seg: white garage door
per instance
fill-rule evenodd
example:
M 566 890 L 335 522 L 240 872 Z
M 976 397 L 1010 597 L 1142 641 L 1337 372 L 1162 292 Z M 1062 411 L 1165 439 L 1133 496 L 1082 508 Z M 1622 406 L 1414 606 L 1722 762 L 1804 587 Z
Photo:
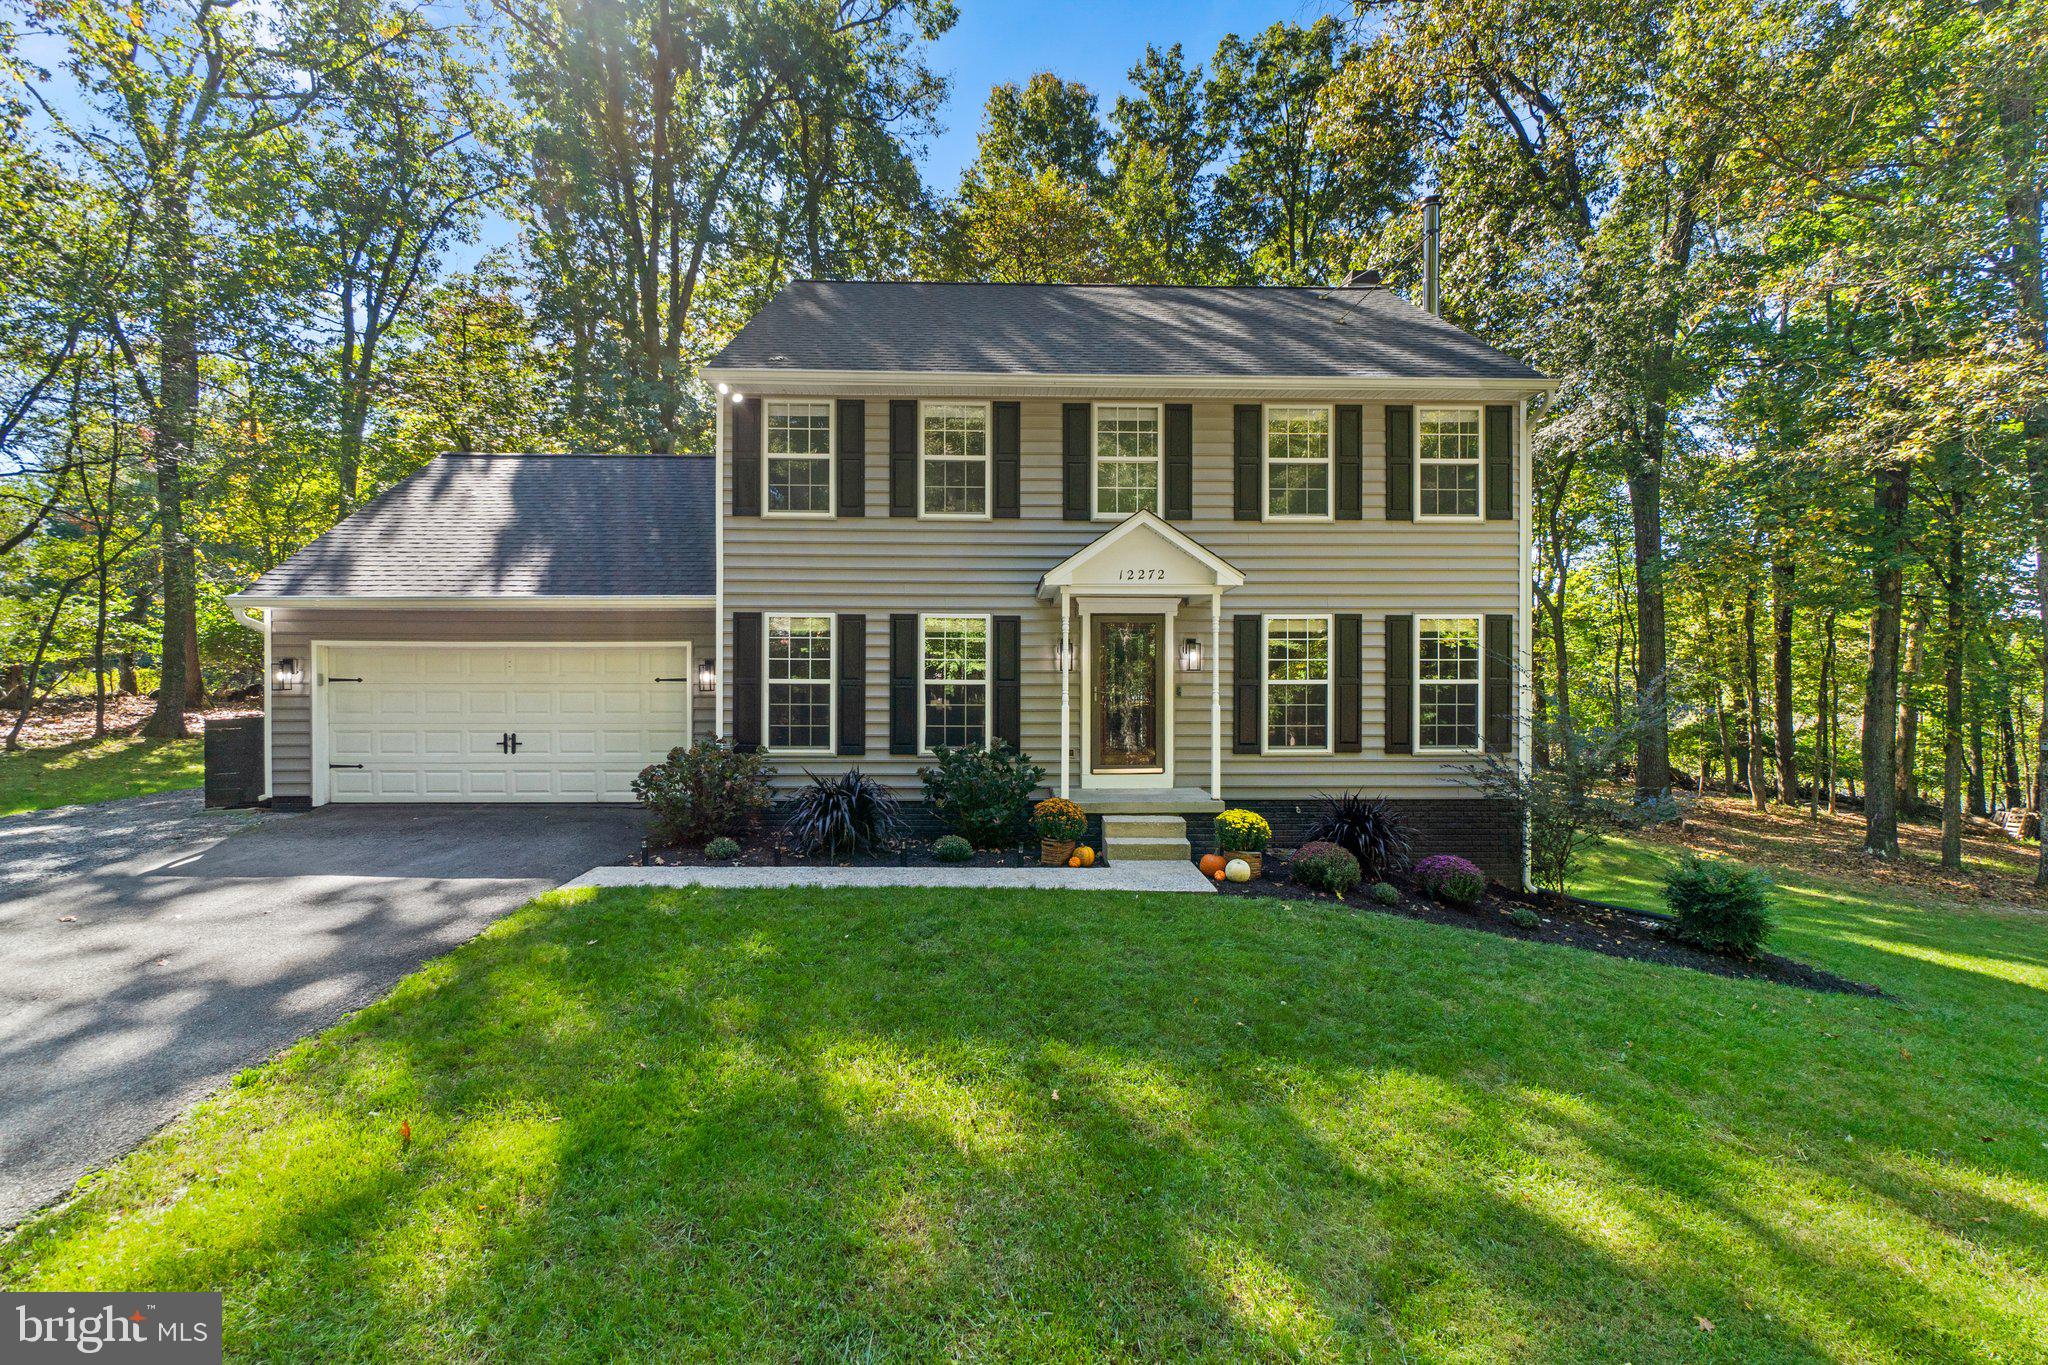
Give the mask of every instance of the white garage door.
M 686 646 L 616 645 L 455 646 L 397 645 L 326 645 L 319 661 L 325 771 L 328 798 L 336 802 L 473 801 L 631 801 L 633 777 L 689 737 L 690 663 Z

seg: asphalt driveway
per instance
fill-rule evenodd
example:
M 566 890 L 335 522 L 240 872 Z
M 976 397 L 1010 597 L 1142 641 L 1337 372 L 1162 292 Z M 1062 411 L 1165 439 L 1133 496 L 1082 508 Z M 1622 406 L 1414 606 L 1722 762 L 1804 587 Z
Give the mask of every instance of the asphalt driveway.
M 87 867 L 76 864 L 52 879 L 0 889 L 0 1228 L 64 1194 L 82 1175 L 117 1158 L 237 1071 L 377 998 L 417 965 L 467 940 L 530 897 L 631 851 L 643 821 L 635 808 L 599 806 L 351 806 L 277 819 L 222 837 L 208 826 L 206 836 Z M 53 814 L 77 822 L 81 843 L 92 838 L 93 807 Z M 0 824 L 0 865 L 10 862 L 10 830 Z M 51 813 L 43 814 L 36 838 L 51 839 Z

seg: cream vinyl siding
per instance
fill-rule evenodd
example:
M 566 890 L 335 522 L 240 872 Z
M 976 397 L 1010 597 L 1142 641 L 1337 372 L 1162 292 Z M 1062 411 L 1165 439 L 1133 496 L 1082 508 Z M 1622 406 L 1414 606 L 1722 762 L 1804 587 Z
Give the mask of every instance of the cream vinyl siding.
M 312 642 L 335 643 L 350 641 L 474 643 L 624 642 L 692 645 L 692 659 L 703 659 L 712 644 L 711 610 L 619 610 L 571 609 L 523 606 L 502 608 L 414 608 L 272 609 L 271 658 L 299 658 L 307 683 L 290 695 L 273 694 L 271 724 L 272 796 L 287 799 L 309 799 L 312 794 L 312 688 L 317 685 L 311 658 Z M 711 734 L 715 699 L 692 694 L 692 728 L 696 736 Z
M 1210 655 L 1219 651 L 1223 690 L 1223 768 L 1225 798 L 1299 800 L 1354 786 L 1394 798 L 1472 796 L 1459 777 L 1471 761 L 1384 754 L 1384 616 L 1514 613 L 1519 609 L 1518 529 L 1514 521 L 1438 524 L 1385 521 L 1384 410 L 1377 402 L 1363 406 L 1363 520 L 1239 522 L 1232 518 L 1233 402 L 1267 401 L 1251 392 L 1239 399 L 1193 401 L 1193 519 L 1171 524 L 1245 573 L 1246 585 L 1223 594 L 1221 646 L 1212 645 L 1206 599 L 1181 607 L 1166 652 L 1176 666 L 1180 642 L 1192 633 L 1202 640 L 1206 668 L 1196 675 L 1175 671 L 1175 774 L 1181 785 L 1207 785 L 1209 769 Z M 1051 663 L 1060 628 L 1056 605 L 1035 600 L 1035 586 L 1045 570 L 1110 529 L 1110 523 L 1061 518 L 1061 403 L 1188 401 L 1173 393 L 1091 391 L 1021 400 L 1021 519 L 966 522 L 888 516 L 888 398 L 919 396 L 899 385 L 879 394 L 851 386 L 831 389 L 832 397 L 866 398 L 868 499 L 866 518 L 793 524 L 758 518 L 725 518 L 722 673 L 730 673 L 730 612 L 778 610 L 799 599 L 807 608 L 867 616 L 867 753 L 859 758 L 805 761 L 816 772 L 856 765 L 915 796 L 920 758 L 889 754 L 889 614 L 900 612 L 1020 616 L 1023 747 L 1057 782 L 1060 680 Z M 1231 719 L 1233 616 L 1357 612 L 1363 616 L 1363 753 L 1234 755 Z M 1269 400 L 1289 404 L 1346 402 L 1341 392 L 1309 399 L 1298 392 Z M 1077 708 L 1073 735 L 1076 782 L 1084 770 Z M 1075 706 L 1085 703 L 1086 679 L 1075 672 Z M 784 786 L 803 780 L 795 765 L 783 764 Z M 730 730 L 730 694 L 726 694 L 719 732 Z M 720 462 L 729 500 L 730 459 Z M 772 387 L 754 386 L 764 398 L 780 396 Z

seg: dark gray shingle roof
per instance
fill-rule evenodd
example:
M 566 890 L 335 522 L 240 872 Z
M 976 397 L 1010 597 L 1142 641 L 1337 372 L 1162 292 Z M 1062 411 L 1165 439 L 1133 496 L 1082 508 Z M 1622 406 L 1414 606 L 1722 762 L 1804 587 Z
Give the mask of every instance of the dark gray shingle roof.
M 971 284 L 797 281 L 785 288 L 745 326 L 711 364 L 721 368 L 1073 375 L 1303 377 L 1382 379 L 1541 379 L 1537 371 L 1378 286 L 1359 289 Z
M 714 589 L 714 461 L 702 456 L 449 456 L 437 458 L 348 517 L 246 589 L 251 596 L 481 596 L 710 595 Z

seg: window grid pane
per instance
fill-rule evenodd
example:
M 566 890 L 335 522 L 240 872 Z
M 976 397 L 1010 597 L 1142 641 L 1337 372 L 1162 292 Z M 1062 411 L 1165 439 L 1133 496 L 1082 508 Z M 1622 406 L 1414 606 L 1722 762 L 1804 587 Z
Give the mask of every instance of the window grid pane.
M 1418 505 L 1421 515 L 1475 517 L 1480 513 L 1481 428 L 1479 412 L 1467 409 L 1423 410 L 1418 414 Z
M 1158 511 L 1160 429 L 1158 409 L 1140 406 L 1104 406 L 1096 408 L 1096 512 L 1106 515 L 1123 515 L 1142 510 Z
M 924 512 L 930 515 L 983 515 L 986 511 L 987 410 L 978 404 L 925 404 L 922 410 L 924 466 Z
M 779 401 L 766 404 L 767 510 L 774 512 L 830 512 L 831 405 L 827 402 L 799 402 Z
M 771 749 L 827 749 L 831 747 L 832 619 L 828 616 L 770 616 L 767 621 L 768 741 Z
M 926 617 L 923 623 L 922 668 L 925 714 L 925 741 L 927 748 L 964 746 L 983 742 L 985 737 L 986 683 L 988 675 L 987 620 L 981 617 Z
M 1266 410 L 1268 473 L 1268 514 L 1275 516 L 1324 516 L 1329 514 L 1330 443 L 1328 409 L 1270 406 Z
M 1476 749 L 1479 745 L 1481 673 L 1479 624 L 1467 618 L 1424 619 L 1418 622 L 1418 742 L 1425 749 Z
M 1274 749 L 1319 749 L 1328 747 L 1329 654 L 1328 621 L 1323 618 L 1274 618 L 1267 623 L 1266 670 L 1267 681 L 1267 747 Z

